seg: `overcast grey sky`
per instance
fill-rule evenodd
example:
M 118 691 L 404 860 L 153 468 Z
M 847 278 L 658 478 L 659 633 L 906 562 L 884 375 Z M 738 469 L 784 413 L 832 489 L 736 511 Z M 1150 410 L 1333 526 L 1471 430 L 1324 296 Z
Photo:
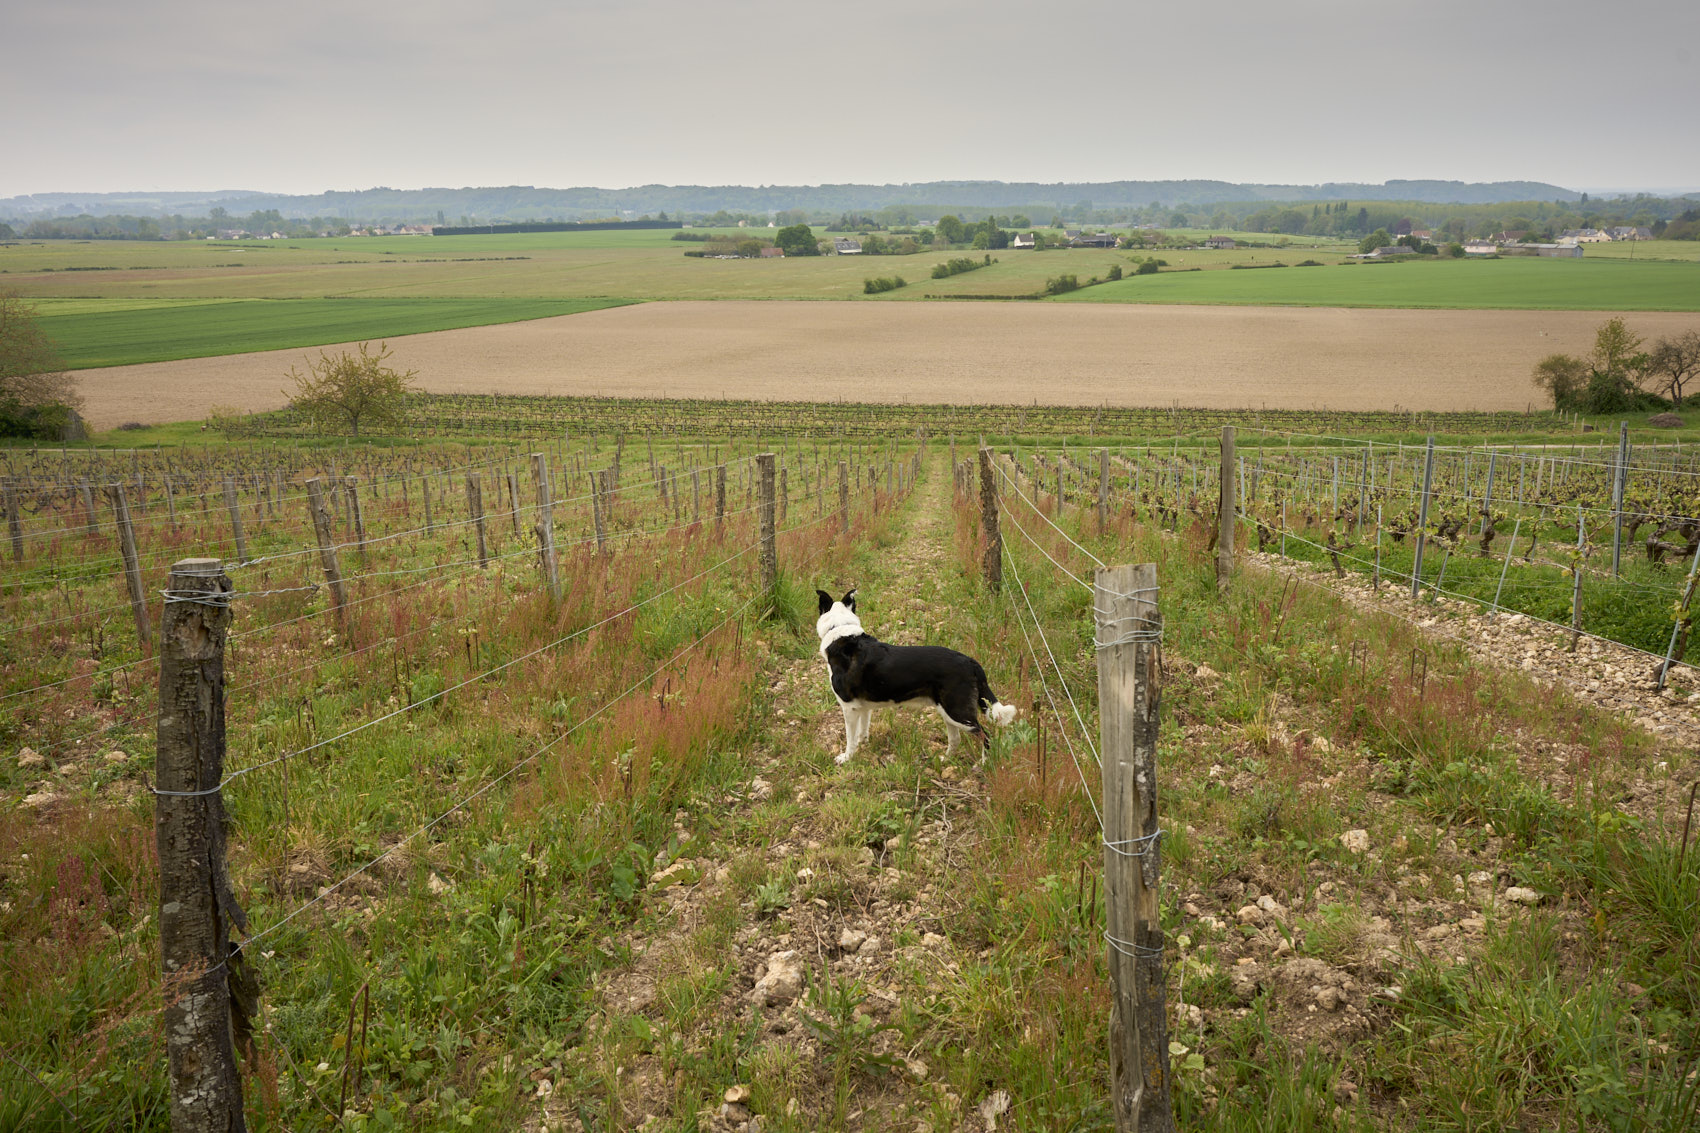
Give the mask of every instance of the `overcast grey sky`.
M 1441 0 L 1411 5 L 1362 0 L 1198 0 L 1161 5 L 1105 0 L 869 0 L 832 4 L 795 0 L 498 0 L 483 3 L 300 0 L 267 6 L 240 0 L 18 0 L 0 9 L 0 192 L 245 189 L 308 194 L 330 189 L 482 185 L 800 184 L 978 179 L 1056 181 L 1187 178 L 1283 183 L 1429 178 L 1548 181 L 1568 187 L 1700 188 L 1700 5 L 1691 0 Z

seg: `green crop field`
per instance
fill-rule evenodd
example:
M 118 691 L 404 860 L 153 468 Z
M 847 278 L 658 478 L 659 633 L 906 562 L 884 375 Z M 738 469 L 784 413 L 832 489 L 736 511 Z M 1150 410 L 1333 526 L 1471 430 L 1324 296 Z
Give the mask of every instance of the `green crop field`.
M 730 260 L 686 257 L 703 244 L 673 240 L 668 230 L 447 237 L 390 237 L 279 241 L 20 241 L 0 244 L 0 286 L 37 304 L 70 367 L 79 368 L 316 345 L 550 316 L 643 300 L 787 299 L 888 302 L 1041 295 L 1053 278 L 1072 274 L 1083 286 L 1118 269 L 1131 277 L 1140 254 L 1104 249 L 999 250 L 989 265 L 943 279 L 930 279 L 931 268 L 955 256 L 984 260 L 985 252 L 930 251 L 908 256 L 840 256 Z M 1063 301 L 1137 303 L 1415 308 L 1700 311 L 1700 263 L 1679 258 L 1696 250 L 1669 242 L 1590 246 L 1584 261 L 1515 259 L 1359 265 L 1348 260 L 1351 244 L 1261 236 L 1262 247 L 1161 250 L 1168 271 L 1085 288 Z M 863 280 L 901 275 L 908 287 L 864 296 Z M 772 237 L 773 230 L 730 229 L 717 235 Z M 1262 268 L 1273 261 L 1295 263 L 1318 260 L 1321 267 Z
M 1190 272 L 1167 272 L 1105 284 L 1066 296 L 1062 301 L 1094 302 L 1414 308 L 1700 311 L 1700 264 L 1511 258 L 1494 260 L 1456 260 Z
M 67 367 L 75 369 L 390 338 L 425 332 L 557 316 L 622 305 L 618 299 L 507 300 L 503 299 L 306 299 L 284 300 L 47 300 L 37 300 L 42 327 L 56 342 Z

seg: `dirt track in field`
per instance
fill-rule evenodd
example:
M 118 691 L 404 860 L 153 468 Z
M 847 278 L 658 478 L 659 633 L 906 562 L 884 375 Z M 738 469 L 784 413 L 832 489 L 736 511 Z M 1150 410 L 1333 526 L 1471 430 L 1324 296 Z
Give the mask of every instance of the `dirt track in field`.
M 1010 303 L 721 302 L 652 303 L 534 321 L 415 335 L 392 339 L 396 364 L 419 371 L 421 387 L 432 391 L 902 402 L 1098 404 L 1237 408 L 1426 409 L 1520 410 L 1543 400 L 1528 378 L 1535 363 L 1550 352 L 1585 353 L 1606 313 Z M 318 352 L 318 347 L 83 371 L 80 376 L 94 426 L 201 419 L 214 404 L 261 411 L 284 405 L 285 371 Z M 1694 314 L 1642 313 L 1625 316 L 1634 332 L 1653 338 L 1700 326 Z

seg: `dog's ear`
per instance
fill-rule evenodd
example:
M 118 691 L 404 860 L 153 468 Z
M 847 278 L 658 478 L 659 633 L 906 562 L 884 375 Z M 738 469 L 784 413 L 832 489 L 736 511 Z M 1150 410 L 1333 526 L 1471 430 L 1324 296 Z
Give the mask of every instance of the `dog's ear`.
M 834 602 L 833 598 L 825 591 L 817 589 L 817 593 L 819 604 L 819 614 L 825 614 L 830 610 Z
M 852 612 L 856 611 L 856 599 L 855 601 L 856 590 L 853 588 L 847 592 L 841 601 L 846 609 Z

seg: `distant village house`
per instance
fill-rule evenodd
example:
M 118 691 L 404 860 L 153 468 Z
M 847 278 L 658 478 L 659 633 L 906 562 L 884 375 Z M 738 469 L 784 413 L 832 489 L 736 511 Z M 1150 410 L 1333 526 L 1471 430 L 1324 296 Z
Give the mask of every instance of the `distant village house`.
M 1205 247 L 1211 249 L 1233 249 L 1237 246 L 1234 238 L 1223 236 L 1210 236 L 1205 242 Z
M 839 255 L 856 254 L 862 254 L 863 248 L 858 240 L 840 237 L 834 239 L 834 252 Z

